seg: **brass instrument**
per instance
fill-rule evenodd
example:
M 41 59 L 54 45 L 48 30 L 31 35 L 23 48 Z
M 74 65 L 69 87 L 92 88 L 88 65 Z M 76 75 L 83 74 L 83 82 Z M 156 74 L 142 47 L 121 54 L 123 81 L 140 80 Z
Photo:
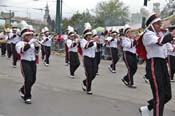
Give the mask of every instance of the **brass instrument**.
M 6 43 L 6 42 L 5 38 L 0 38 L 0 43 Z
M 166 28 L 171 26 L 171 22 L 175 19 L 175 15 L 172 15 L 167 17 L 163 19 L 162 20 L 162 27 L 160 28 L 166 29 Z
M 171 21 L 175 19 L 175 15 L 171 15 L 171 16 L 166 17 L 162 19 L 162 29 L 164 29 L 170 27 L 171 27 Z M 143 28 L 136 28 L 138 29 L 133 29 L 131 30 L 134 37 L 136 37 L 140 35 L 144 30 Z
M 143 28 L 139 28 L 137 29 L 132 29 L 131 31 L 134 39 L 135 38 L 137 37 L 140 36 L 140 34 L 145 30 Z
M 171 20 L 175 19 L 175 14 L 170 16 L 164 18 L 164 19 L 161 20 L 163 21 L 173 21 Z

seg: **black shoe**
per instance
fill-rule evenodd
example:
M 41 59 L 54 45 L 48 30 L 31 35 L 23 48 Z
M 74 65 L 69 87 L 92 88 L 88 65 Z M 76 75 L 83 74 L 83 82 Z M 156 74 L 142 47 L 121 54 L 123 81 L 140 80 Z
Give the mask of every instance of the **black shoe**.
M 127 86 L 130 84 L 126 81 L 127 80 L 122 79 L 121 79 L 123 83 Z
M 31 99 L 27 99 L 25 100 L 24 100 L 26 104 L 31 104 L 31 102 L 32 104 Z

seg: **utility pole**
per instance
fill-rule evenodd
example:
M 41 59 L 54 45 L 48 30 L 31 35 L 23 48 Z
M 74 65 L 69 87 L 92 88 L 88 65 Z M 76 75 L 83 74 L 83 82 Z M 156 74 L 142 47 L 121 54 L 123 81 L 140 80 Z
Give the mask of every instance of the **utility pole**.
M 142 17 L 142 28 L 144 29 L 145 28 L 145 24 L 146 18 L 144 17 Z M 147 6 L 147 0 L 144 0 L 144 6 Z
M 57 3 L 56 8 L 56 33 L 62 34 L 61 33 L 61 26 L 62 12 L 61 14 L 62 10 L 62 2 L 61 1 L 63 0 L 57 0 L 57 1 L 56 5 Z
M 9 13 L 1 12 L 1 16 L 5 19 L 5 24 L 11 24 L 11 18 L 13 18 L 15 14 L 14 13 L 13 11 L 12 13 L 10 9 Z

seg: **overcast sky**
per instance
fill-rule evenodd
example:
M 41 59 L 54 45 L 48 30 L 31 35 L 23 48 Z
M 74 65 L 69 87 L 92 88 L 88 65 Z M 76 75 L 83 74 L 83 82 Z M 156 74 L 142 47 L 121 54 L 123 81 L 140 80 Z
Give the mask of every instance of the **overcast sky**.
M 42 18 L 44 14 L 44 10 L 35 10 L 31 8 L 37 8 L 44 9 L 46 5 L 46 3 L 48 3 L 50 11 L 50 15 L 51 13 L 52 17 L 55 17 L 56 5 L 56 0 L 0 0 L 0 5 L 4 5 L 13 6 L 11 7 L 4 7 L 0 6 L 0 11 L 6 11 L 6 12 L 10 10 L 14 11 L 16 15 L 25 16 L 33 18 L 42 19 Z M 110 1 L 108 0 L 63 0 L 63 17 L 69 17 L 77 11 L 79 11 L 81 12 L 87 9 L 94 9 L 97 4 L 98 3 L 102 1 Z M 129 9 L 131 13 L 139 12 L 144 0 L 119 0 L 122 1 L 127 6 L 129 6 Z M 161 4 L 161 9 L 165 5 L 167 0 L 152 0 L 148 2 L 148 6 L 151 7 L 153 2 L 160 2 Z M 15 7 L 19 7 L 20 8 L 15 8 Z M 21 8 L 22 7 L 24 8 Z

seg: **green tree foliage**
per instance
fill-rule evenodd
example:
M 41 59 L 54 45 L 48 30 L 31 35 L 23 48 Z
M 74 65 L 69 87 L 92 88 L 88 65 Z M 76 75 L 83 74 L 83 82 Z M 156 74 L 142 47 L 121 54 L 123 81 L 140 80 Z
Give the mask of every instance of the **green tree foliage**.
M 69 25 L 73 26 L 78 32 L 78 33 L 82 33 L 84 28 L 84 23 L 89 22 L 92 26 L 92 28 L 95 28 L 99 26 L 105 27 L 106 26 L 111 26 L 124 25 L 128 20 L 128 16 L 129 12 L 128 11 L 128 7 L 126 6 L 124 6 L 124 4 L 118 0 L 111 0 L 107 2 L 102 2 L 98 3 L 95 9 L 91 9 L 94 11 L 93 16 L 88 9 L 85 12 L 81 13 L 77 12 L 70 18 L 69 19 L 65 18 L 62 21 L 62 25 L 63 31 L 67 31 L 66 30 L 68 26 Z
M 121 2 L 118 0 L 111 0 L 108 2 L 101 2 L 97 4 L 95 11 L 96 16 L 100 26 L 107 26 L 120 25 L 124 25 L 128 20 L 128 16 L 129 12 L 128 11 L 128 7 L 126 6 L 124 6 L 123 2 Z
M 164 18 L 172 15 L 175 13 L 175 1 L 171 3 L 167 3 L 167 4 L 161 12 L 161 16 Z M 174 24 L 175 24 L 175 19 L 173 19 L 171 23 Z
M 90 10 L 85 10 L 87 11 L 82 13 L 76 12 L 77 13 L 73 15 L 70 19 L 64 18 L 62 22 L 63 25 L 62 26 L 64 31 L 66 31 L 66 30 L 69 25 L 73 26 L 75 30 L 79 33 L 82 33 L 84 28 L 84 23 L 89 22 L 90 22 L 91 25 L 95 24 L 94 21 L 95 23 L 94 19 L 95 21 L 95 17 L 90 14 L 89 11 Z

